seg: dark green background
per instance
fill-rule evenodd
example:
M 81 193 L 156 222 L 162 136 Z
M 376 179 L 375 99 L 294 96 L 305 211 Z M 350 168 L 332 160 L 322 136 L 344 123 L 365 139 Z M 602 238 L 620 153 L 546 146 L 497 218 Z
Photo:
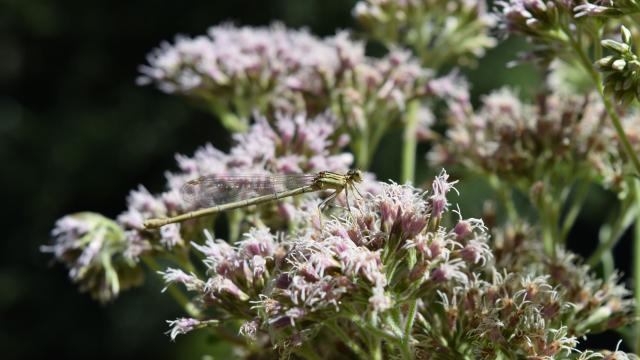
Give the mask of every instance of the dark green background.
M 191 154 L 196 147 L 210 141 L 224 150 L 229 146 L 228 134 L 209 116 L 197 110 L 181 99 L 165 95 L 151 87 L 141 88 L 134 84 L 138 65 L 144 63 L 146 53 L 164 40 L 170 40 L 178 33 L 192 35 L 203 34 L 209 26 L 230 20 L 240 25 L 265 25 L 277 19 L 292 27 L 305 26 L 318 35 L 332 35 L 336 29 L 357 28 L 349 14 L 355 1 L 323 0 L 150 1 L 0 0 L 0 169 L 2 236 L 0 255 L 0 356 L 6 359 L 59 357 L 68 359 L 83 358 L 103 359 L 145 357 L 196 359 L 204 347 L 212 352 L 205 335 L 181 337 L 174 345 L 164 333 L 168 329 L 165 320 L 183 315 L 168 296 L 160 295 L 161 284 L 150 276 L 144 287 L 126 292 L 114 303 L 102 307 L 75 289 L 62 266 L 51 266 L 50 255 L 39 253 L 38 246 L 49 241 L 49 233 L 56 219 L 68 213 L 90 210 L 114 217 L 124 209 L 127 192 L 142 183 L 153 191 L 161 191 L 164 181 L 163 172 L 174 167 L 173 153 Z M 506 69 L 505 64 L 524 43 L 510 41 L 490 52 L 481 62 L 480 69 L 468 72 L 475 96 L 505 84 L 520 86 L 524 95 L 535 93 L 537 74 L 532 68 Z M 397 178 L 396 158 L 399 134 L 390 134 L 379 150 L 374 168 L 382 179 Z M 578 224 L 576 249 L 587 253 L 593 245 L 595 228 L 589 218 Z M 480 196 L 474 196 L 474 181 L 461 188 L 468 209 L 479 210 Z M 623 269 L 627 267 L 629 250 L 623 247 L 620 259 Z M 420 155 L 419 173 L 423 178 L 430 172 Z M 591 215 L 597 219 L 601 211 Z

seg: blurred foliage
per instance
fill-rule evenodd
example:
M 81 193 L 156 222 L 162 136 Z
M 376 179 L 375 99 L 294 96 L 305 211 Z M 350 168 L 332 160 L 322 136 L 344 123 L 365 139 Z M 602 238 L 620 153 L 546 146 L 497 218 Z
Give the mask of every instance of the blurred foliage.
M 291 27 L 306 26 L 317 35 L 329 35 L 340 29 L 356 27 L 350 13 L 355 0 L 260 0 L 163 2 L 144 0 L 131 2 L 93 1 L 0 0 L 0 140 L 1 186 L 5 203 L 0 209 L 6 233 L 0 247 L 0 345 L 4 358 L 31 358 L 55 355 L 64 358 L 92 358 L 99 359 L 144 357 L 165 358 L 197 358 L 202 349 L 211 353 L 219 345 L 208 335 L 184 337 L 173 345 L 164 333 L 168 329 L 164 321 L 181 315 L 181 311 L 168 296 L 159 296 L 161 284 L 150 276 L 145 287 L 124 293 L 115 303 L 103 307 L 78 292 L 61 267 L 48 266 L 49 255 L 39 253 L 39 246 L 48 241 L 54 220 L 68 213 L 91 210 L 113 217 L 124 209 L 126 193 L 140 183 L 157 192 L 163 184 L 163 172 L 174 167 L 173 153 L 190 153 L 199 145 L 210 141 L 222 148 L 229 147 L 228 135 L 216 121 L 179 98 L 165 95 L 150 87 L 141 88 L 134 85 L 138 67 L 150 49 L 180 33 L 192 35 L 204 33 L 208 26 L 231 20 L 240 25 L 266 25 L 277 19 Z M 522 94 L 532 97 L 539 83 L 539 74 L 530 66 L 507 69 L 504 62 L 515 57 L 515 52 L 526 47 L 521 41 L 509 40 L 487 54 L 476 69 L 466 71 L 475 97 L 506 84 L 521 88 Z M 376 156 L 374 168 L 381 179 L 397 179 L 400 133 L 387 138 Z M 481 203 L 479 198 L 476 203 L 460 204 L 469 216 L 480 216 Z M 577 245 L 577 252 L 588 253 L 596 240 L 590 238 Z M 418 165 L 418 179 L 425 179 L 437 170 Z M 466 198 L 475 187 L 473 179 L 462 184 Z M 620 261 L 628 264 L 629 250 Z

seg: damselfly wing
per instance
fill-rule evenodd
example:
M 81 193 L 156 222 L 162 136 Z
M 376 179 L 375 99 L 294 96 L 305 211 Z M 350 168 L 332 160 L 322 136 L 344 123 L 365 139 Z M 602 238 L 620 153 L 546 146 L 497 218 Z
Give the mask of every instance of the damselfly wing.
M 317 175 L 309 174 L 256 175 L 213 175 L 202 176 L 196 179 L 186 182 L 182 187 L 180 191 L 182 198 L 188 203 L 197 208 L 202 208 L 229 203 L 271 194 L 275 194 L 309 185 L 313 182 Z

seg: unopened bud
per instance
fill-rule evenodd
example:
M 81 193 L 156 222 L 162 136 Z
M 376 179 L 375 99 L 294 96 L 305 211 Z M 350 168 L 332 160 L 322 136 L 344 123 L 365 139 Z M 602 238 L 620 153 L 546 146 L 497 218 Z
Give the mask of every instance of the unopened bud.
M 606 39 L 601 41 L 601 45 L 606 48 L 619 53 L 628 53 L 630 50 L 630 46 L 624 43 L 621 43 L 610 39 Z
M 623 25 L 621 27 L 621 31 L 622 39 L 626 44 L 631 45 L 631 34 L 630 30 Z
M 623 71 L 626 65 L 627 64 L 625 60 L 621 59 L 617 59 L 619 60 L 615 60 L 611 65 L 612 68 L 617 71 Z

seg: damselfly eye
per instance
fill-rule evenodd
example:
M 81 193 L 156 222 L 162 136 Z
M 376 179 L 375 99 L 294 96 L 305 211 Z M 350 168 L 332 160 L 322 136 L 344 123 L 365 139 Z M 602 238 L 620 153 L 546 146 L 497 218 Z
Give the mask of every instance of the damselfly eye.
M 348 174 L 354 182 L 362 182 L 363 178 L 362 177 L 362 173 L 361 171 L 357 169 L 352 169 L 354 170 L 349 170 Z

